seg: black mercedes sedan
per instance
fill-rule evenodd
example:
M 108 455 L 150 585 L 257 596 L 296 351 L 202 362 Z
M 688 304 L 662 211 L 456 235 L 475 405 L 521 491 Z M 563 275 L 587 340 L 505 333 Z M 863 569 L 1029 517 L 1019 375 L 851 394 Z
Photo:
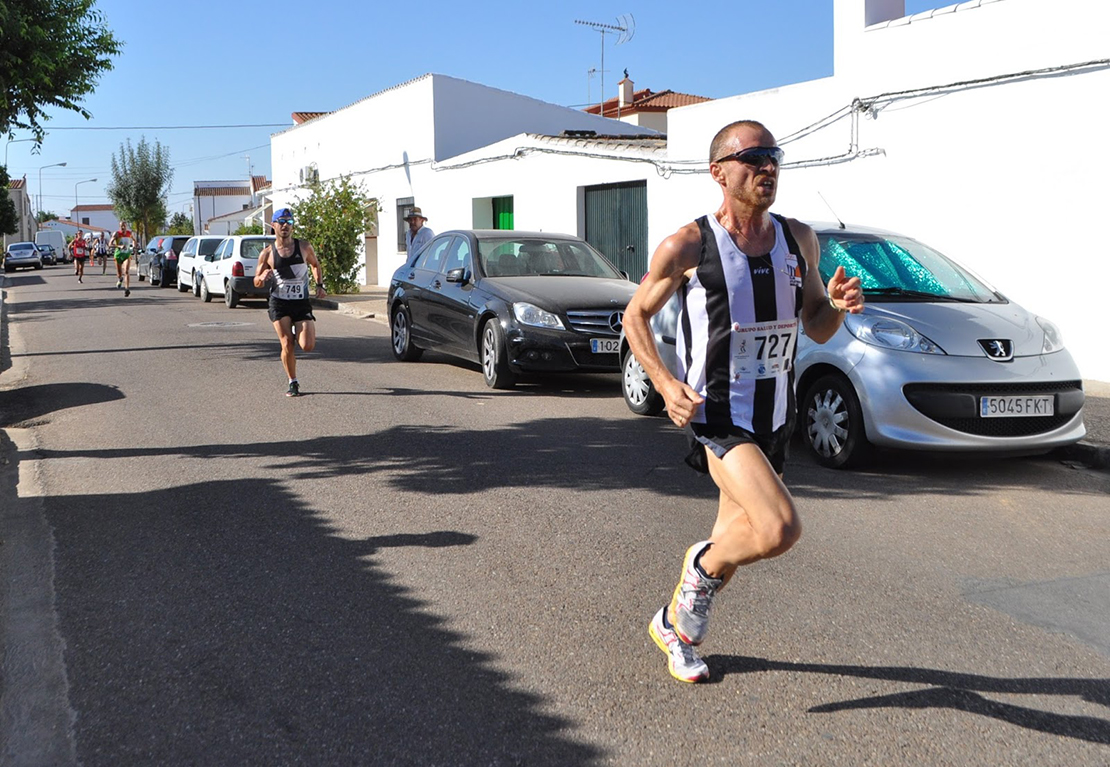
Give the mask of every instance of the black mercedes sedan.
M 387 298 L 393 353 L 398 360 L 415 361 L 426 348 L 480 363 L 487 386 L 497 389 L 512 388 L 520 375 L 569 372 L 620 372 L 619 343 L 623 312 L 637 286 L 584 240 L 570 235 L 502 230 L 455 230 L 439 234 L 393 274 Z

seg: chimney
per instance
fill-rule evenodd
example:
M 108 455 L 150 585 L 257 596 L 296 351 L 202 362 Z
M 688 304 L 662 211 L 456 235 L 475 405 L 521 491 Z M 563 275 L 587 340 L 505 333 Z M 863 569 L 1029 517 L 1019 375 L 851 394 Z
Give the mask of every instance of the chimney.
M 618 83 L 619 91 L 619 107 L 624 108 L 632 105 L 633 100 L 634 86 L 633 82 L 628 76 L 627 70 L 624 78 Z

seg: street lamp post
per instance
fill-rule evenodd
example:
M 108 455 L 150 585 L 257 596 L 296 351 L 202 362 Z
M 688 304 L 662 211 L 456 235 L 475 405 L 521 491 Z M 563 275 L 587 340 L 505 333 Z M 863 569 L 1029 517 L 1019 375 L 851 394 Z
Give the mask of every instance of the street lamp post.
M 4 166 L 6 170 L 8 163 L 8 148 L 11 143 L 16 143 L 20 142 L 33 141 L 33 138 L 26 138 L 24 139 L 9 139 L 6 144 L 5 149 L 5 157 Z
M 77 188 L 79 184 L 84 183 L 96 182 L 98 180 L 95 178 L 85 180 L 83 181 L 79 181 L 75 183 L 75 203 L 74 214 L 79 220 L 79 211 L 76 209 L 79 207 L 78 202 Z M 76 222 L 80 225 L 80 221 Z
M 42 206 L 41 202 L 42 196 L 42 170 L 52 167 L 63 167 L 68 164 L 66 162 L 62 162 L 39 167 L 38 172 L 39 179 L 38 210 L 40 214 L 42 211 Z

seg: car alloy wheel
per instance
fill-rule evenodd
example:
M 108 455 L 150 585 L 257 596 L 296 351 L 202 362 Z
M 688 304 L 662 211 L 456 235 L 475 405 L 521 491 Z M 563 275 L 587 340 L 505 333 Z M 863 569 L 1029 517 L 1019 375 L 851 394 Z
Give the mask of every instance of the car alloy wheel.
M 803 434 L 805 441 L 820 464 L 829 468 L 839 469 L 857 465 L 868 451 L 869 445 L 865 437 L 862 410 L 852 384 L 841 375 L 825 375 L 810 386 L 804 398 L 803 423 Z
M 391 328 L 392 350 L 395 358 L 401 361 L 415 361 L 421 356 L 422 350 L 415 346 L 412 341 L 411 330 L 411 316 L 408 310 L 404 305 L 399 305 L 392 314 Z
M 201 293 L 201 277 L 194 273 L 194 277 L 193 294 L 196 297 L 200 297 Z
M 206 281 L 201 277 L 200 286 L 200 297 L 203 302 L 207 303 L 211 301 L 212 295 L 208 289 Z
M 495 389 L 509 389 L 514 387 L 516 383 L 516 376 L 510 369 L 508 364 L 504 336 L 500 321 L 496 316 L 486 321 L 482 331 L 481 352 L 481 360 L 484 379 L 488 387 Z
M 649 376 L 635 357 L 631 349 L 627 349 L 625 354 L 622 366 L 622 389 L 626 403 L 629 409 L 636 414 L 654 416 L 662 412 L 664 408 L 664 401 L 662 397 L 656 390 Z

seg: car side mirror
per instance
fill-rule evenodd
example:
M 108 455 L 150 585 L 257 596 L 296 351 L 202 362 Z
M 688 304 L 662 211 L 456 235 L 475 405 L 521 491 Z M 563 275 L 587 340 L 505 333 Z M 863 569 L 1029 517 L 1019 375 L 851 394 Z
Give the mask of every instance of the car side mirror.
M 446 281 L 450 283 L 460 283 L 465 284 L 467 281 L 466 270 L 463 266 L 459 268 L 451 269 L 446 274 Z
M 621 275 L 623 276 L 625 280 L 630 281 L 631 281 L 631 279 L 629 273 L 623 270 L 619 270 Z

